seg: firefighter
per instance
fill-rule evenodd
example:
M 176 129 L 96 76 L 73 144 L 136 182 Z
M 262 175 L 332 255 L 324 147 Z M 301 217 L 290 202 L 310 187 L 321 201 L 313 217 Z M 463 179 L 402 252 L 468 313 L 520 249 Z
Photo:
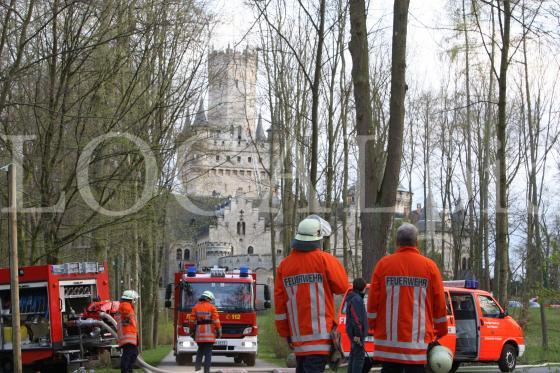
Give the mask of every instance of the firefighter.
M 447 334 L 447 320 L 444 290 L 441 275 L 435 262 L 421 255 L 417 247 L 417 228 L 411 224 L 403 224 L 396 231 L 396 244 L 398 248 L 395 253 L 384 257 L 377 263 L 371 281 L 367 307 L 369 328 L 373 331 L 375 343 L 373 359 L 382 362 L 382 373 L 411 373 L 424 372 L 428 349 L 436 344 L 438 339 Z
M 122 351 L 121 362 L 121 373 L 129 373 L 133 372 L 133 367 L 138 355 L 138 334 L 136 318 L 134 309 L 134 305 L 139 297 L 139 294 L 133 290 L 126 290 L 121 297 L 118 311 L 116 315 L 117 326 L 118 344 Z
M 190 316 L 191 324 L 191 330 L 194 330 L 194 339 L 198 346 L 195 365 L 195 371 L 199 371 L 201 368 L 203 356 L 204 358 L 204 373 L 210 372 L 211 361 L 213 345 L 216 340 L 216 333 L 218 340 L 222 335 L 221 326 L 217 309 L 212 303 L 215 299 L 213 293 L 209 291 L 204 291 L 201 295 L 198 302 L 193 308 Z
M 348 294 L 346 298 L 346 330 L 351 343 L 351 349 L 348 361 L 348 373 L 361 373 L 364 364 L 365 352 L 364 344 L 368 329 L 366 311 L 364 303 L 364 298 L 367 290 L 365 280 L 361 278 L 356 278 L 353 282 L 353 289 Z
M 327 222 L 316 216 L 311 216 L 301 221 L 298 227 L 297 234 L 292 242 L 292 251 L 280 264 L 277 270 L 274 294 L 275 306 L 275 322 L 279 335 L 286 338 L 288 344 L 296 356 L 296 372 L 323 372 L 332 348 L 331 333 L 335 327 L 333 294 L 343 294 L 348 286 L 348 280 L 346 272 L 341 263 L 333 256 L 326 252 L 322 251 L 322 238 L 330 234 L 330 227 Z

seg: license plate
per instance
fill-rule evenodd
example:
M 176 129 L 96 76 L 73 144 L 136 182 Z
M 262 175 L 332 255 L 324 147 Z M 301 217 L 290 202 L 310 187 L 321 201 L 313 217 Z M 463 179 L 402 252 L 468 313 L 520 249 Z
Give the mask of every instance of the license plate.
M 216 340 L 214 344 L 214 345 L 219 346 L 227 346 L 227 340 Z

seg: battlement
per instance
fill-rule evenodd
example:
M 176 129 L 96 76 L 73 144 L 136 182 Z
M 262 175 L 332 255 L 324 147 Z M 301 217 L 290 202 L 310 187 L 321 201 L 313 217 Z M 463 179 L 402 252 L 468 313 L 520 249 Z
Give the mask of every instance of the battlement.
M 237 50 L 228 46 L 226 49 L 212 49 L 209 54 L 209 61 L 218 57 L 224 57 L 230 59 L 244 59 L 248 61 L 256 61 L 257 55 L 257 48 L 250 48 L 247 46 L 242 50 Z

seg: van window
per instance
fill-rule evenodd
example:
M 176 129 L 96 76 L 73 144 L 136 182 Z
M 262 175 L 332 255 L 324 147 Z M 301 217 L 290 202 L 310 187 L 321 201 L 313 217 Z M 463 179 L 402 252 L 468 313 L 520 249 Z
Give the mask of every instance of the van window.
M 453 314 L 451 308 L 451 304 L 450 297 L 448 292 L 445 292 L 446 306 L 446 311 L 447 315 L 452 316 Z
M 487 296 L 479 295 L 479 299 L 480 305 L 482 311 L 482 315 L 483 317 L 494 318 L 498 318 L 500 315 L 501 311 L 499 307 L 495 301 L 491 298 Z

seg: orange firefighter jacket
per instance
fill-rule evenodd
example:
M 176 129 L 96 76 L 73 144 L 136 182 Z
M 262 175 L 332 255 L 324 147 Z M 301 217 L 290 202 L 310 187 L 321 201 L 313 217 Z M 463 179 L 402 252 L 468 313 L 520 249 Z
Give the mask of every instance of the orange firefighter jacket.
M 116 315 L 118 343 L 119 347 L 127 344 L 136 345 L 138 344 L 138 333 L 136 319 L 133 305 L 130 302 L 122 301 L 121 300 L 118 311 Z
M 369 328 L 374 330 L 374 356 L 375 360 L 408 364 L 425 364 L 427 346 L 437 338 L 447 335 L 447 321 L 444 289 L 440 273 L 435 262 L 421 255 L 416 247 L 401 247 L 393 254 L 382 258 L 378 263 L 372 276 L 367 307 Z
M 330 332 L 335 325 L 333 293 L 342 294 L 348 289 L 348 278 L 345 270 L 339 261 L 333 256 L 318 249 L 310 251 L 301 251 L 293 250 L 280 264 L 277 271 L 274 293 L 275 307 L 275 321 L 278 332 L 282 337 L 290 337 L 296 356 L 312 355 L 329 355 L 331 344 Z
M 201 300 L 192 309 L 190 316 L 191 330 L 194 330 L 195 334 L 194 338 L 196 343 L 214 343 L 216 340 L 216 331 L 221 328 L 219 316 L 217 309 L 213 304 L 205 300 Z

